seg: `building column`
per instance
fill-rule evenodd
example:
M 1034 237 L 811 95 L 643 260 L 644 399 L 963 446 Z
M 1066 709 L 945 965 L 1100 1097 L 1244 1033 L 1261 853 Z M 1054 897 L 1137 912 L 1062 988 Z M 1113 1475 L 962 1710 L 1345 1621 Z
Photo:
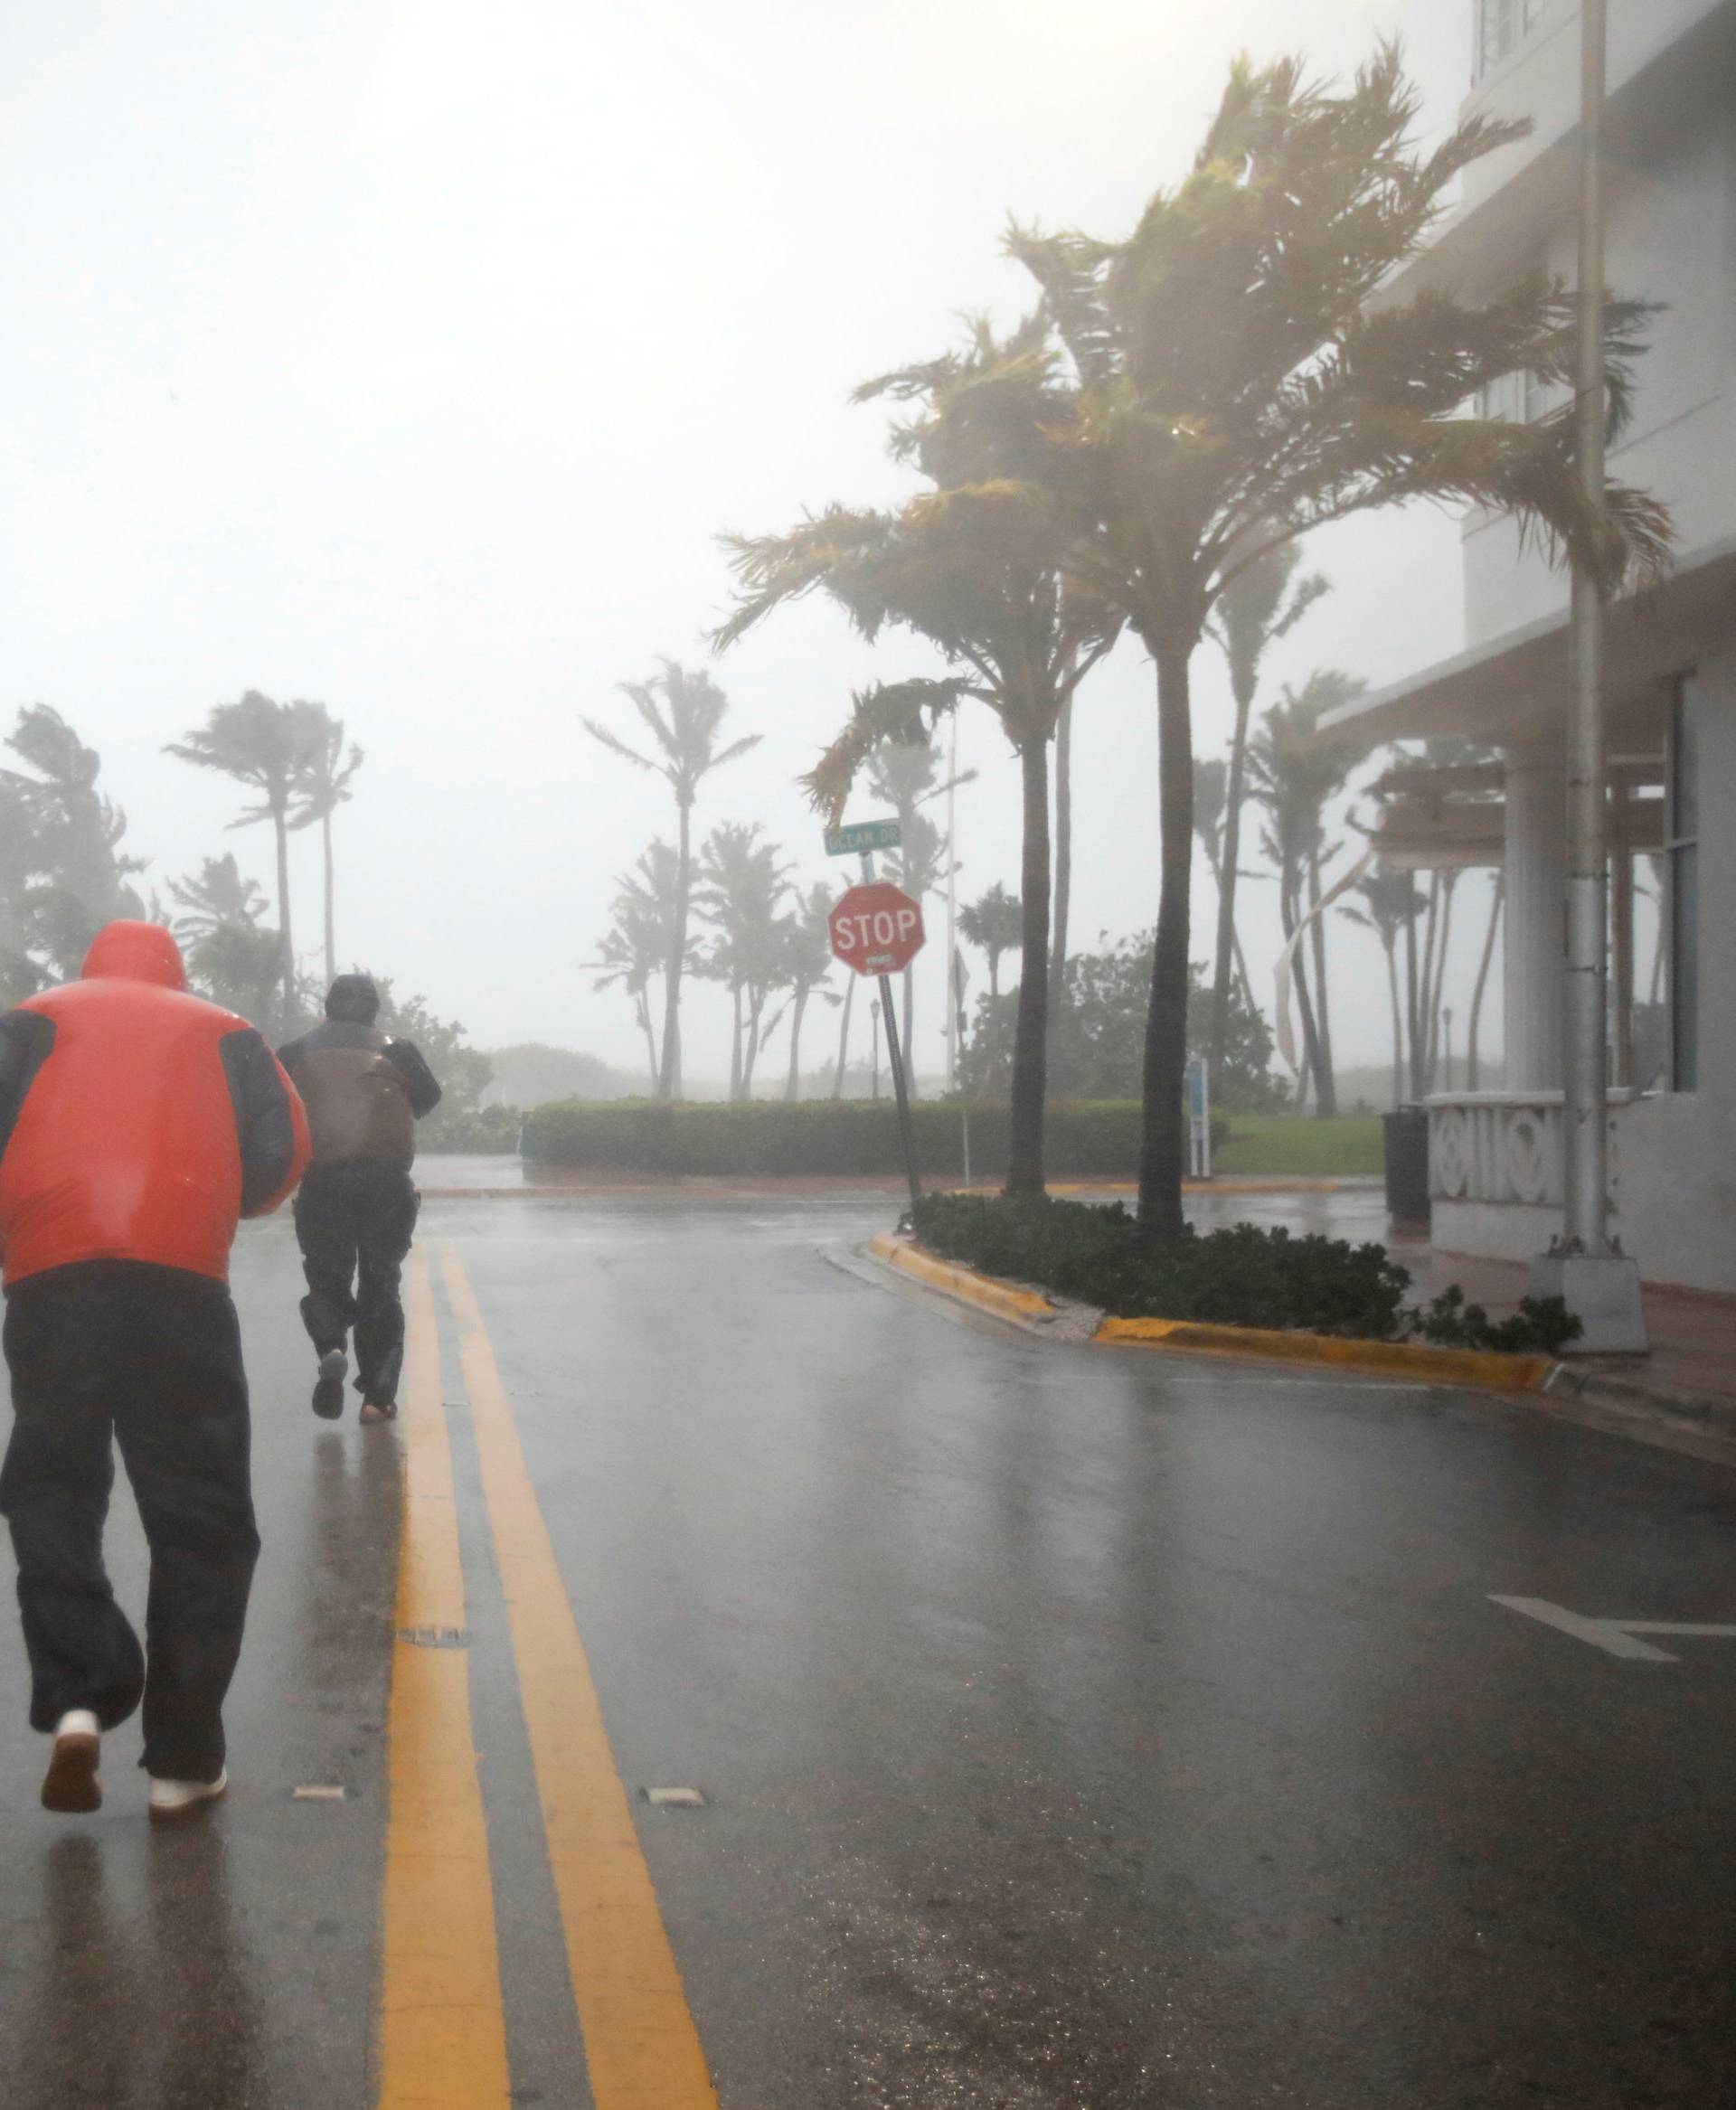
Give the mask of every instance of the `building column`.
M 1561 751 L 1552 748 L 1508 748 L 1505 751 L 1505 1088 L 1510 1092 L 1560 1089 L 1563 1083 L 1562 1007 L 1565 968 L 1565 772 Z

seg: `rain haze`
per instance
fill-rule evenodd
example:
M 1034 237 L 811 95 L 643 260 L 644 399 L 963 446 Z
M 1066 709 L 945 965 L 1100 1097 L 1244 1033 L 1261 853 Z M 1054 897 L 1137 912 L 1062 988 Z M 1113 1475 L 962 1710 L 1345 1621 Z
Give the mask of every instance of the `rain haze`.
M 152 887 L 231 847 L 269 889 L 269 833 L 226 834 L 236 791 L 160 751 L 244 689 L 326 702 L 367 756 L 338 827 L 338 953 L 414 988 L 484 1046 L 542 1039 L 642 1069 L 631 1005 L 588 975 L 617 876 L 673 818 L 665 787 L 609 757 L 582 731 L 584 712 L 631 730 L 618 683 L 651 674 L 662 655 L 698 666 L 731 594 L 720 531 L 771 532 L 826 501 L 895 502 L 910 480 L 883 457 L 884 410 L 846 401 L 858 380 L 945 346 L 967 312 L 1013 321 L 1032 287 L 1000 250 L 1008 218 L 1117 236 L 1187 164 L 1235 52 L 1304 52 L 1323 73 L 1351 68 L 1382 34 L 1403 33 L 1431 131 L 1449 121 L 1469 75 L 1461 10 L 1321 0 L 1055 8 L 1029 1 L 719 8 L 666 3 L 627 10 L 534 6 L 78 6 L 14 16 L 3 160 L 14 207 L 0 241 L 14 322 L 5 350 L 7 704 L 52 703 L 97 749 Z M 712 667 L 758 751 L 709 780 L 695 819 L 761 821 L 808 881 L 835 876 L 796 783 L 866 679 L 935 670 L 931 654 L 894 636 L 870 653 L 829 605 L 805 604 L 775 616 Z M 1268 686 L 1333 665 L 1376 683 L 1457 650 L 1461 635 L 1453 522 L 1427 511 L 1358 522 L 1308 546 L 1335 589 L 1272 656 Z M 1150 667 L 1128 640 L 1080 692 L 1073 944 L 1149 928 L 1156 909 L 1156 743 Z M 1018 884 L 1017 768 L 988 714 L 969 706 L 960 725 L 960 890 Z M 1388 1049 L 1383 976 L 1373 937 L 1343 927 L 1340 1060 L 1380 1063 Z M 727 1070 L 728 999 L 701 985 L 684 1008 L 689 1082 Z M 1263 997 L 1279 942 L 1273 886 L 1243 889 L 1247 948 Z M 316 966 L 317 839 L 295 837 L 297 951 Z M 1198 656 L 1198 751 L 1220 751 L 1229 699 L 1211 649 Z M 921 998 L 916 1057 L 939 1069 L 939 1003 Z M 1210 951 L 1211 887 L 1200 871 L 1193 950 Z

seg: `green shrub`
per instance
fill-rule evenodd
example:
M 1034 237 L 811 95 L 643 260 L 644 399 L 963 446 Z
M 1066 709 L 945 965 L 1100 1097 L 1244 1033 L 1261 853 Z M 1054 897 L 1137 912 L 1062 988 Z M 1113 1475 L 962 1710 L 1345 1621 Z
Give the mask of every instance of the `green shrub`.
M 1449 1291 L 1424 1314 L 1403 1305 L 1411 1277 L 1378 1243 L 1360 1245 L 1244 1224 L 1150 1246 L 1139 1240 L 1136 1220 L 1118 1204 L 1107 1208 L 1047 1199 L 932 1194 L 915 1210 L 915 1231 L 932 1248 L 991 1274 L 1027 1281 L 1123 1317 L 1156 1317 L 1373 1339 L 1424 1338 L 1455 1345 L 1553 1352 L 1580 1330 L 1558 1300 L 1525 1303 L 1516 1318 L 1495 1325 L 1479 1307 L 1464 1307 L 1462 1292 Z
M 562 1167 L 595 1166 L 648 1173 L 725 1177 L 901 1175 L 904 1168 L 893 1100 L 724 1103 L 635 1101 L 567 1101 L 536 1108 L 524 1118 L 524 1155 L 533 1163 Z M 1046 1162 L 1052 1177 L 1132 1179 L 1137 1165 L 1140 1113 L 1137 1101 L 1052 1104 L 1046 1120 Z M 912 1107 L 919 1165 L 927 1178 L 958 1179 L 964 1171 L 960 1109 L 957 1102 L 920 1101 Z M 1007 1163 L 1009 1111 L 1004 1103 L 973 1104 L 968 1109 L 972 1175 L 998 1179 Z

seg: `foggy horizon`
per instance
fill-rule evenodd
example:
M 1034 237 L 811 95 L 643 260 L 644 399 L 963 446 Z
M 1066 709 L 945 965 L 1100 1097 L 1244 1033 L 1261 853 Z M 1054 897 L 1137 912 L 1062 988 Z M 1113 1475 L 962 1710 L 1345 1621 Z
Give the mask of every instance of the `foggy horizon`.
M 1107 5 L 1056 40 L 1050 10 L 954 1 L 933 10 L 874 5 L 846 22 L 761 4 L 722 17 L 690 4 L 579 23 L 552 7 L 501 8 L 482 26 L 456 7 L 263 9 L 244 24 L 210 4 L 18 24 L 5 154 L 21 211 L 3 236 L 20 325 L 7 347 L 11 665 L 3 711 L 50 702 L 98 749 L 148 891 L 230 850 L 271 892 L 269 832 L 227 829 L 241 795 L 160 751 L 244 689 L 326 702 L 367 757 L 336 829 L 339 965 L 365 964 L 492 1047 L 539 1040 L 640 1072 L 643 1049 L 628 1002 L 581 970 L 606 927 L 617 877 L 675 817 L 665 789 L 596 746 L 583 714 L 634 732 L 620 682 L 646 679 L 664 655 L 708 670 L 732 699 L 729 734 L 765 738 L 702 792 L 694 840 L 722 819 L 760 820 L 809 884 L 846 880 L 795 784 L 867 679 L 940 671 L 930 652 L 893 634 L 870 653 L 828 604 L 784 610 L 714 662 L 704 637 L 731 605 L 720 532 L 775 531 L 831 501 L 887 503 L 910 483 L 884 457 L 885 407 L 847 403 L 861 378 L 947 346 L 967 311 L 1010 323 L 1032 303 L 1031 281 L 1000 253 L 1007 219 L 1123 235 L 1153 189 L 1184 172 L 1236 53 L 1304 52 L 1321 74 L 1342 73 L 1401 31 L 1432 132 L 1450 123 L 1469 76 L 1459 10 L 1247 0 L 1215 12 Z M 1303 555 L 1335 589 L 1269 657 L 1260 702 L 1325 666 L 1380 684 L 1457 651 L 1463 638 L 1455 521 L 1418 508 L 1314 536 Z M 1151 668 L 1126 639 L 1082 689 L 1076 721 L 1073 951 L 1150 928 L 1156 907 L 1156 758 Z M 1016 767 L 988 713 L 967 704 L 959 722 L 961 900 L 1019 878 Z M 1335 919 L 1335 1033 L 1345 1069 L 1390 1060 L 1384 972 L 1374 938 Z M 728 1068 L 728 995 L 695 984 L 683 1011 L 689 1079 L 720 1081 Z M 1265 1009 L 1279 941 L 1275 885 L 1253 882 L 1238 898 L 1247 952 Z M 918 1068 L 940 1071 L 940 901 L 933 898 L 918 1001 Z M 1230 705 L 1221 659 L 1208 645 L 1194 659 L 1198 753 L 1221 752 Z M 317 835 L 294 839 L 297 951 L 318 952 Z M 1468 984 L 1486 874 L 1473 875 L 1453 982 Z M 1209 952 L 1214 896 L 1197 861 L 1193 954 Z M 803 1051 L 820 1062 L 831 1011 Z

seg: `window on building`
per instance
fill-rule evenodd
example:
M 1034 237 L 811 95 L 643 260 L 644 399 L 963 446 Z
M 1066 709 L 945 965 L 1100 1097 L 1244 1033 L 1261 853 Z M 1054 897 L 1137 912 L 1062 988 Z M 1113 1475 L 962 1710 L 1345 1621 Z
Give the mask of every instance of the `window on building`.
M 1699 919 L 1698 859 L 1699 703 L 1697 681 L 1692 675 L 1682 677 L 1675 685 L 1668 747 L 1665 842 L 1670 984 L 1671 1084 L 1676 1091 L 1697 1089 L 1699 1027 Z
M 1477 71 L 1480 76 L 1515 51 L 1544 17 L 1551 0 L 1477 0 Z

